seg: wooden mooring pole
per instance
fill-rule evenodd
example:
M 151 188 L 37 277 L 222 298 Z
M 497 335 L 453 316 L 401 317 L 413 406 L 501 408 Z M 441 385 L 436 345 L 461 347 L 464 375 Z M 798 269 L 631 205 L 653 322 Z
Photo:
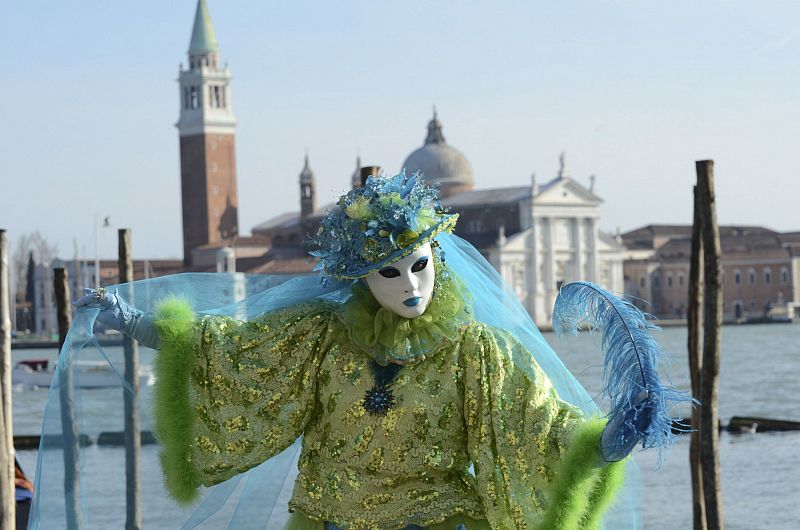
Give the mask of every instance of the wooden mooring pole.
M 704 291 L 703 318 L 703 344 L 701 376 L 700 440 L 699 445 L 707 530 L 721 530 L 723 526 L 723 516 L 720 477 L 719 448 L 719 420 L 718 401 L 722 316 L 721 247 L 716 214 L 716 203 L 713 166 L 713 160 L 696 161 L 697 185 L 700 197 L 702 222 L 703 274 Z
M 124 410 L 125 414 L 124 433 L 126 471 L 126 530 L 141 530 L 142 526 L 140 471 L 141 440 L 140 435 L 140 416 L 138 404 L 139 388 L 139 355 L 137 342 L 126 335 L 123 340 L 125 363 L 124 377 L 128 386 L 124 390 Z M 130 305 L 134 305 L 134 293 L 130 283 L 134 280 L 130 229 L 118 229 L 118 262 L 120 282 L 123 286 L 120 293 Z
M 59 390 L 61 422 L 63 442 L 64 486 L 66 519 L 65 523 L 68 530 L 78 530 L 83 528 L 80 493 L 80 441 L 78 425 L 75 408 L 75 400 L 73 382 L 73 373 L 71 363 L 67 363 L 59 373 Z M 67 270 L 63 268 L 54 268 L 54 287 L 59 335 L 59 352 L 63 349 L 71 322 L 71 298 Z
M 11 377 L 11 325 L 9 300 L 10 292 L 10 283 L 8 249 L 8 238 L 5 230 L 0 230 L 0 385 L 2 392 L 0 411 L 0 529 L 15 529 L 15 510 L 16 506 L 15 495 L 13 440 L 13 421 Z
M 702 308 L 703 294 L 703 248 L 702 243 L 703 223 L 701 195 L 696 185 L 693 189 L 694 201 L 694 215 L 691 248 L 690 275 L 687 316 L 688 338 L 688 357 L 692 396 L 700 400 L 702 387 L 701 376 L 701 359 L 702 337 L 701 326 L 703 319 Z M 689 459 L 693 496 L 693 530 L 707 530 L 699 445 L 700 409 L 694 406 L 691 413 L 691 423 L 693 431 L 691 435 L 689 454 Z

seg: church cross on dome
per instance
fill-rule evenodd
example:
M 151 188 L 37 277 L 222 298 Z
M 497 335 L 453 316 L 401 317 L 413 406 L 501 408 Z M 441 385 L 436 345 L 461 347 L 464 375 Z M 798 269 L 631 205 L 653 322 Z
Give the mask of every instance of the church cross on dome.
M 433 116 L 427 127 L 428 131 L 425 141 L 425 145 L 436 144 L 442 144 L 446 143 L 445 139 L 442 132 L 442 127 L 441 122 L 438 120 L 436 108 L 434 105 L 433 110 Z

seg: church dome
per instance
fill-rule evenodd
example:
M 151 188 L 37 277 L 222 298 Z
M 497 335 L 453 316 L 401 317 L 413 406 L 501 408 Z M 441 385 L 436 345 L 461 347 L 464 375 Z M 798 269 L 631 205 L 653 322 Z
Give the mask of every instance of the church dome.
M 432 120 L 428 124 L 428 131 L 424 145 L 410 154 L 402 165 L 408 174 L 419 171 L 425 181 L 430 184 L 441 184 L 441 196 L 444 197 L 471 190 L 474 184 L 472 167 L 466 157 L 457 149 L 447 144 L 442 133 L 442 127 L 435 110 Z

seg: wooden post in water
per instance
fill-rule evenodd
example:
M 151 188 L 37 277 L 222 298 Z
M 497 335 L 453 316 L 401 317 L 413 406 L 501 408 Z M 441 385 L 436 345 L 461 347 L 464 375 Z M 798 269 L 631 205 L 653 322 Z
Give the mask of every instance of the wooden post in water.
M 693 189 L 694 203 L 694 216 L 691 247 L 690 274 L 687 317 L 688 333 L 688 357 L 692 396 L 700 400 L 702 387 L 701 376 L 701 355 L 702 341 L 701 324 L 703 320 L 702 307 L 703 295 L 703 247 L 702 243 L 703 227 L 702 202 L 699 188 L 695 185 Z M 691 413 L 691 425 L 694 430 L 691 434 L 689 458 L 693 496 L 693 530 L 706 530 L 705 502 L 703 493 L 702 472 L 699 447 L 700 408 L 693 407 Z
M 0 529 L 11 529 L 15 527 L 15 495 L 13 441 L 13 414 L 11 396 L 11 325 L 9 299 L 10 291 L 10 284 L 8 250 L 8 238 L 5 230 L 0 230 L 0 385 L 2 392 L 0 411 Z
M 124 431 L 126 474 L 126 530 L 141 530 L 142 526 L 140 471 L 140 450 L 141 446 L 140 431 L 140 417 L 138 405 L 139 387 L 139 355 L 137 342 L 126 335 L 123 340 L 125 363 L 125 380 L 131 391 L 124 389 L 124 408 L 125 416 Z M 119 293 L 130 305 L 134 304 L 133 288 L 129 284 L 134 280 L 131 246 L 131 229 L 118 229 L 118 264 L 120 281 L 123 285 Z
M 80 498 L 80 491 L 79 432 L 75 409 L 72 366 L 67 362 L 59 377 L 59 391 L 63 449 L 66 526 L 67 530 L 79 530 L 83 527 Z M 54 288 L 56 300 L 57 317 L 59 334 L 59 352 L 63 349 L 71 321 L 71 298 L 67 271 L 63 268 L 54 268 Z
M 721 247 L 717 221 L 713 166 L 713 160 L 696 161 L 697 185 L 701 199 L 703 228 L 702 232 L 704 264 L 703 268 L 705 289 L 703 312 L 703 330 L 702 381 L 700 419 L 700 457 L 702 469 L 707 528 L 711 530 L 722 530 L 723 520 L 719 457 L 719 423 L 718 398 L 722 316 Z

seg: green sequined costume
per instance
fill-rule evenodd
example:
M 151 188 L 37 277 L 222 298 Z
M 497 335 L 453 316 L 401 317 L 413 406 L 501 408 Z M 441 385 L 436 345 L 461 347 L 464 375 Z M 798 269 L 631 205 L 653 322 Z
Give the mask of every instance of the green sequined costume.
M 532 529 L 541 521 L 545 503 L 545 492 L 565 454 L 570 437 L 581 420 L 581 412 L 561 400 L 542 371 L 511 334 L 472 320 L 470 308 L 449 280 L 441 282 L 425 315 L 408 321 L 379 306 L 365 287 L 355 286 L 353 296 L 344 306 L 317 301 L 277 310 L 247 323 L 221 317 L 194 317 L 181 301 L 164 302 L 156 317 L 163 347 L 157 361 L 156 429 L 163 445 L 162 462 L 169 492 L 178 500 L 191 501 L 199 485 L 214 485 L 258 465 L 304 436 L 298 476 L 289 508 L 304 515 L 289 522 L 328 521 L 350 529 L 396 529 L 411 524 L 428 527 L 457 516 L 486 521 L 495 529 Z M 396 402 L 385 415 L 369 413 L 364 405 L 364 396 L 374 385 L 373 360 L 383 365 L 390 361 L 404 364 L 390 384 Z M 530 370 L 515 369 L 514 358 L 530 358 Z

